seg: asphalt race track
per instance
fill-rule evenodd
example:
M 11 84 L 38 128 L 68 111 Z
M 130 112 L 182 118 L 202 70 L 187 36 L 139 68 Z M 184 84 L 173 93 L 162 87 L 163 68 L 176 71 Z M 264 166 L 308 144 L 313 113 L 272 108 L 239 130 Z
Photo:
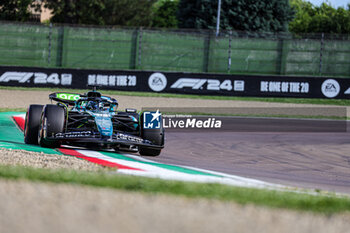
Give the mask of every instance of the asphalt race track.
M 342 121 L 297 120 L 289 119 L 280 120 L 265 118 L 236 118 L 229 121 L 231 131 L 218 131 L 200 130 L 196 131 L 172 130 L 166 130 L 166 146 L 159 157 L 144 157 L 151 160 L 169 164 L 184 165 L 237 175 L 285 185 L 341 192 L 350 194 L 350 135 L 347 131 L 348 122 Z M 328 106 L 255 102 L 223 101 L 191 99 L 121 96 L 111 96 L 118 99 L 122 105 L 120 108 L 129 107 L 139 109 L 146 103 L 153 103 L 152 107 L 189 107 L 198 106 L 205 107 L 256 108 L 283 109 L 290 110 L 286 115 L 294 115 L 297 108 L 310 109 L 315 115 L 323 115 L 336 112 L 332 106 Z M 46 104 L 49 91 L 28 91 L 0 90 L 0 98 L 3 100 L 0 104 L 2 108 L 25 108 L 31 103 Z M 317 113 L 321 107 L 325 110 Z
M 339 132 L 329 132 L 326 126 L 334 127 L 334 121 L 307 120 L 267 119 L 236 118 L 235 122 L 238 130 L 234 132 L 189 131 L 173 130 L 166 131 L 166 145 L 160 156 L 151 159 L 158 162 L 190 166 L 247 177 L 280 184 L 306 188 L 317 189 L 346 193 L 350 194 L 350 134 L 346 132 L 347 122 L 343 121 L 345 128 Z M 312 125 L 322 125 L 317 131 Z M 256 125 L 264 128 L 253 127 L 255 121 Z M 243 129 L 250 129 L 247 133 Z M 308 130 L 297 130 L 296 129 L 310 129 Z

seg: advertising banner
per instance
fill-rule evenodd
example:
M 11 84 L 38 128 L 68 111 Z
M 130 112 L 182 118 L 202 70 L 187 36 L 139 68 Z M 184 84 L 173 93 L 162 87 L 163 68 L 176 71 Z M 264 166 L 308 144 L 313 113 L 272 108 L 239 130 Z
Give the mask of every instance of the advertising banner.
M 268 97 L 284 97 L 307 98 L 325 98 L 350 99 L 350 78 L 304 77 L 280 76 L 227 75 L 223 74 L 193 73 L 169 72 L 135 71 L 113 70 L 62 69 L 41 68 L 27 67 L 14 67 L 2 66 L 0 69 L 0 86 L 43 87 L 58 87 L 63 88 L 86 89 L 88 85 L 100 85 L 101 89 L 129 91 L 171 93 L 206 95 L 233 96 Z

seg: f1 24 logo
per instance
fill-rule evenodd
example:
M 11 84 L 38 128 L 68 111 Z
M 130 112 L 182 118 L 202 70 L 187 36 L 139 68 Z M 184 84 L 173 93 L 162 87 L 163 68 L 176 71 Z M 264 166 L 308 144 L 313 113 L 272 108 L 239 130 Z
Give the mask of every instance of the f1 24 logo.
M 58 84 L 65 85 L 71 85 L 72 81 L 72 74 L 62 74 L 60 75 L 56 73 L 53 73 L 49 75 L 46 74 L 41 72 L 14 72 L 11 71 L 3 73 L 0 77 L 0 82 L 9 82 L 16 81 L 19 83 L 29 83 L 31 78 L 34 76 L 33 80 L 34 84 L 49 84 L 60 85 Z
M 187 88 L 191 88 L 194 90 L 201 90 L 205 88 L 206 86 L 206 90 L 225 90 L 230 91 L 233 89 L 236 91 L 243 91 L 244 89 L 244 81 L 238 80 L 240 81 L 235 81 L 235 85 L 234 89 L 231 80 L 225 80 L 221 82 L 220 80 L 214 79 L 201 79 L 185 78 L 181 78 L 171 85 L 171 88 L 178 89 Z

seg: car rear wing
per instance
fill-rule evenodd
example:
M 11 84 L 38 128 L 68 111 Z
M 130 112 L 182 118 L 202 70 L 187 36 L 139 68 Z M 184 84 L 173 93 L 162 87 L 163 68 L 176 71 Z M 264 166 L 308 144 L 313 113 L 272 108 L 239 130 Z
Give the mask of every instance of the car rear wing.
M 75 93 L 57 92 L 49 95 L 49 99 L 59 102 L 61 102 L 70 105 L 75 105 L 75 102 L 78 100 L 82 97 L 86 97 L 87 96 Z
M 66 104 L 73 106 L 79 99 L 83 98 L 87 98 L 92 100 L 95 99 L 100 99 L 100 101 L 102 100 L 111 104 L 116 104 L 114 105 L 118 106 L 118 102 L 116 99 L 106 96 L 102 96 L 100 93 L 96 92 L 89 92 L 86 94 L 69 93 L 63 92 L 56 92 L 49 95 L 49 99 Z M 99 95 L 97 96 L 91 95 L 91 93 L 98 93 Z

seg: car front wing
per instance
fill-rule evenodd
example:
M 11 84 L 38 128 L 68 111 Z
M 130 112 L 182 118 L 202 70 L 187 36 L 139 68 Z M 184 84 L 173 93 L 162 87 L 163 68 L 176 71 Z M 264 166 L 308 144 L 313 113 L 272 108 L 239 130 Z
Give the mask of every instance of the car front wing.
M 165 146 L 155 145 L 151 141 L 143 139 L 140 137 L 121 132 L 114 134 L 110 137 L 102 137 L 99 133 L 95 133 L 88 130 L 86 131 L 69 132 L 63 133 L 57 133 L 51 137 L 47 137 L 47 140 L 59 141 L 63 142 L 78 143 L 99 143 L 107 145 L 114 145 L 112 144 L 118 145 L 139 146 L 157 149 L 161 149 Z

